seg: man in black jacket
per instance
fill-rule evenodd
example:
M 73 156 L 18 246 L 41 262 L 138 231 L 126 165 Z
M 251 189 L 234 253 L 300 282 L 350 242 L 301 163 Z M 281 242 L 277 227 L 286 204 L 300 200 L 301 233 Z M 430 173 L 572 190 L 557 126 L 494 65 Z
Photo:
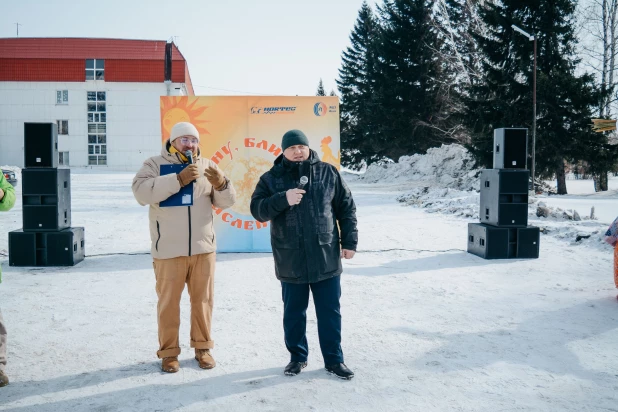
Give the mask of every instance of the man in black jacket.
M 351 193 L 335 167 L 320 161 L 316 152 L 309 149 L 308 139 L 302 131 L 292 130 L 284 134 L 281 147 L 284 153 L 275 160 L 272 169 L 261 176 L 251 199 L 251 212 L 254 218 L 261 222 L 271 221 L 271 241 L 277 279 L 281 280 L 284 309 L 284 330 L 286 346 L 291 355 L 291 360 L 284 371 L 286 375 L 296 375 L 307 365 L 308 347 L 306 336 L 306 312 L 311 289 L 316 310 L 320 345 L 327 371 L 343 379 L 351 379 L 355 374 L 345 365 L 341 347 L 340 278 L 342 271 L 341 258 L 351 259 L 355 253 L 358 239 L 356 209 Z M 303 175 L 309 180 L 302 190 L 297 187 Z

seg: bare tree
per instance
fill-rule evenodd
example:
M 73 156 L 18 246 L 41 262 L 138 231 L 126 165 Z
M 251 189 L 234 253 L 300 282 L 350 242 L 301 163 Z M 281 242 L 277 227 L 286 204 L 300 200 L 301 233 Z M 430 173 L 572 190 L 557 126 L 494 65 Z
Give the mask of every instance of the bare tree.
M 582 54 L 586 57 L 584 61 L 586 66 L 596 72 L 599 80 L 601 95 L 598 106 L 598 114 L 600 118 L 611 118 L 614 114 L 615 104 L 618 100 L 616 92 L 618 80 L 616 76 L 616 56 L 618 52 L 618 0 L 588 0 L 582 3 L 580 15 L 580 23 L 582 42 Z M 593 175 L 595 191 L 608 191 L 608 171 L 601 171 Z M 603 153 L 599 153 L 599 158 L 603 158 Z
M 587 0 L 583 5 L 580 13 L 581 31 L 583 35 L 582 47 L 582 55 L 588 58 L 583 60 L 585 65 L 597 73 L 602 94 L 598 109 L 600 118 L 612 117 L 612 106 L 617 100 L 616 92 L 617 80 L 615 75 L 616 69 L 616 56 L 618 52 L 618 0 Z

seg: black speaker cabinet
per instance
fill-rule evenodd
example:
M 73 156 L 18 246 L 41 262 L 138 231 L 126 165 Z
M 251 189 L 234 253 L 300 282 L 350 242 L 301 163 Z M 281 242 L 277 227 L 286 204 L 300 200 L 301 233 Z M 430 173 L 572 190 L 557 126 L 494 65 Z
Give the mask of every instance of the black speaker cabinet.
M 468 228 L 468 241 L 467 252 L 486 259 L 530 258 L 538 258 L 539 254 L 540 232 L 538 227 L 531 226 L 523 228 L 506 228 L 487 225 L 480 223 L 469 223 Z
M 54 168 L 58 166 L 58 144 L 57 125 L 54 123 L 24 123 L 24 168 L 36 168 L 40 167 L 49 168 Z
M 527 226 L 528 213 L 528 192 L 527 187 L 529 172 L 525 170 L 499 169 L 485 169 L 481 171 L 480 182 L 480 203 L 479 216 L 482 223 L 498 226 L 507 227 L 523 227 Z
M 37 234 L 33 232 L 23 232 L 21 229 L 9 232 L 9 266 L 37 266 Z M 40 256 L 41 261 L 44 256 Z
M 71 226 L 71 202 L 70 179 L 70 169 L 34 168 L 30 169 L 22 169 L 23 231 L 56 231 Z
M 538 227 L 530 226 L 524 228 L 517 228 L 517 258 L 539 258 L 540 240 L 540 231 Z
M 85 257 L 85 248 L 84 227 L 74 227 L 54 232 L 25 232 L 20 229 L 15 231 L 9 232 L 9 266 L 72 266 L 82 261 Z
M 71 227 L 64 230 L 56 232 L 50 232 L 46 233 L 46 239 L 47 243 L 46 247 L 47 253 L 46 266 L 72 266 L 85 259 L 85 240 L 83 227 Z
M 494 156 L 493 169 L 527 169 L 527 129 L 523 128 L 501 128 L 494 130 Z

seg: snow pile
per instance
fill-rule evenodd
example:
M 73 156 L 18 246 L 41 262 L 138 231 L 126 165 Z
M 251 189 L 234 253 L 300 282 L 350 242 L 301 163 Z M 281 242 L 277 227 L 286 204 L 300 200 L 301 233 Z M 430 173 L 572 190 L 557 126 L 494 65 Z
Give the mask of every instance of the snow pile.
M 419 183 L 418 187 L 406 191 L 396 197 L 397 201 L 407 205 L 424 209 L 427 213 L 442 213 L 473 221 L 479 221 L 480 187 L 479 177 L 481 169 L 474 168 L 474 161 L 470 153 L 461 145 L 453 144 L 431 149 L 424 155 L 402 156 L 397 164 L 371 165 L 364 174 L 351 176 L 351 180 L 379 184 L 415 182 Z M 565 196 L 546 196 L 532 197 L 529 202 L 528 215 L 529 225 L 538 226 L 544 234 L 569 242 L 574 245 L 584 244 L 599 248 L 606 246 L 603 240 L 608 221 L 614 220 L 607 212 L 607 208 L 613 210 L 612 205 L 618 206 L 617 198 L 607 191 L 603 197 L 592 199 L 589 194 Z M 590 206 L 596 206 L 605 211 L 601 219 L 594 215 Z M 567 180 L 567 185 L 578 185 L 582 182 Z M 543 181 L 545 190 L 552 189 L 550 185 Z M 612 180 L 609 184 L 618 183 L 618 180 Z M 595 203 L 584 203 L 589 200 Z
M 397 197 L 397 201 L 409 205 L 423 208 L 430 213 L 447 213 L 456 216 L 479 219 L 479 193 L 473 190 L 467 191 L 463 191 L 454 189 L 425 186 L 427 187 L 418 188 Z
M 451 188 L 466 191 L 479 188 L 479 169 L 475 169 L 475 162 L 470 153 L 462 146 L 457 143 L 429 149 L 425 155 L 417 154 L 410 156 L 402 156 L 397 163 L 378 165 L 370 165 L 362 176 L 361 180 L 369 183 L 386 182 L 421 181 L 428 182 L 435 186 L 446 188 Z

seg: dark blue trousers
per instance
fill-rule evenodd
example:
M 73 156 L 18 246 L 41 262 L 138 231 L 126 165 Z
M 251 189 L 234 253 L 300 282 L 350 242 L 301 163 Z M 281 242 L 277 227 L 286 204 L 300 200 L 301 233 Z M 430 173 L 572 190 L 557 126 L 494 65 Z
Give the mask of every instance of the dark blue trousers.
M 341 325 L 340 302 L 341 291 L 340 282 L 340 275 L 320 282 L 306 284 L 297 284 L 282 282 L 282 297 L 284 305 L 284 311 L 283 322 L 286 346 L 291 355 L 291 361 L 306 362 L 308 357 L 308 344 L 306 336 L 306 313 L 308 306 L 310 289 L 313 295 L 318 325 L 319 342 L 325 365 L 340 363 L 344 362 L 341 346 Z

